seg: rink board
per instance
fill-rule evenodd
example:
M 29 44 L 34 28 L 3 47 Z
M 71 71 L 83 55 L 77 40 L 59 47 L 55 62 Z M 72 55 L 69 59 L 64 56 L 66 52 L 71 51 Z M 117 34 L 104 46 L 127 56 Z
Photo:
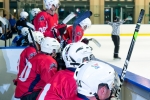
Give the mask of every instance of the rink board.
M 20 53 L 22 52 L 23 48 L 0 48 L 0 100 L 15 100 L 13 99 L 12 98 L 14 93 L 15 87 L 13 84 L 12 80 L 15 79 L 17 72 L 17 64 L 19 57 Z M 131 72 L 127 72 L 124 85 L 123 86 L 121 93 L 121 100 L 150 100 L 150 96 L 149 98 L 150 92 L 150 80 L 135 74 Z M 118 67 L 111 64 L 108 65 L 110 65 L 120 74 L 122 69 L 118 68 Z

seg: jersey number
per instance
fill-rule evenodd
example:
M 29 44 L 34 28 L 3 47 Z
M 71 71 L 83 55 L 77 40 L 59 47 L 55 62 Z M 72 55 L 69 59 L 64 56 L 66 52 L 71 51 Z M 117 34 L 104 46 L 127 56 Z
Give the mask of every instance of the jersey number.
M 30 72 L 31 72 L 32 64 L 29 62 L 27 62 L 27 63 L 20 76 L 19 75 L 19 80 L 23 82 L 26 81 L 29 76 Z

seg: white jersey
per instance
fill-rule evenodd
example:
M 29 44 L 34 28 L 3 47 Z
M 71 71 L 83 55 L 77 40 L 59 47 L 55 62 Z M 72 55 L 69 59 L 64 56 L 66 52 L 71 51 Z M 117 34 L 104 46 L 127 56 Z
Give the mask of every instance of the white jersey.
M 120 21 L 118 22 L 108 22 L 108 24 L 112 26 L 112 33 L 110 34 L 114 35 L 118 35 L 119 37 L 120 33 L 120 25 L 124 23 L 126 21 Z

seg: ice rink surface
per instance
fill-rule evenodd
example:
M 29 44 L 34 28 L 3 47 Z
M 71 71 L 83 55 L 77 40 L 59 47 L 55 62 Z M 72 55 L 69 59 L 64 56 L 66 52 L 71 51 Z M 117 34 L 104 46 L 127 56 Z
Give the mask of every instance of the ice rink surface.
M 111 36 L 101 36 L 99 37 L 92 37 L 93 38 L 94 38 L 100 42 L 101 43 L 101 47 L 100 48 L 96 46 L 93 42 L 90 42 L 89 44 L 93 49 L 93 53 L 96 57 L 97 58 L 104 61 L 116 66 L 120 68 L 123 68 L 127 55 L 130 45 L 132 38 L 132 36 L 121 36 L 120 39 L 120 46 L 119 55 L 121 58 L 121 60 L 114 60 L 113 57 L 114 45 L 112 41 Z M 149 79 L 150 79 L 150 37 L 140 36 L 138 36 L 134 46 L 133 50 L 128 67 L 127 71 L 129 71 L 136 74 L 146 78 Z M 92 38 L 90 37 L 88 37 L 86 38 Z

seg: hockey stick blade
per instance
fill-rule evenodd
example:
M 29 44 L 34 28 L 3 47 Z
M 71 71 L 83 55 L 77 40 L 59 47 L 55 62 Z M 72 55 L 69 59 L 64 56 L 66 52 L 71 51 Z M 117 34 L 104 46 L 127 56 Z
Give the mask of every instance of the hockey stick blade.
M 35 29 L 34 25 L 28 22 L 26 23 L 28 27 L 34 30 L 35 30 Z
M 75 42 L 75 34 L 76 32 L 75 31 L 76 27 L 80 22 L 86 18 L 90 17 L 92 14 L 92 12 L 91 11 L 87 11 L 85 12 L 74 21 L 73 25 L 72 38 L 72 42 Z
M 121 83 L 119 89 L 118 88 L 115 95 L 118 99 L 121 91 L 121 87 L 123 84 L 125 75 L 127 71 L 128 66 L 132 52 L 137 38 L 138 34 L 141 24 L 145 11 L 144 9 L 141 9 L 138 19 L 135 29 L 132 40 L 130 45 L 126 59 L 121 73 L 120 81 Z
M 96 39 L 92 38 L 90 38 L 89 41 L 91 41 L 95 43 L 98 47 L 101 47 L 101 45 Z
M 4 19 L 0 16 L 0 21 L 4 24 L 2 25 L 6 25 L 7 24 Z
M 76 16 L 76 14 L 72 12 L 62 21 L 63 24 L 67 24 L 70 20 Z

